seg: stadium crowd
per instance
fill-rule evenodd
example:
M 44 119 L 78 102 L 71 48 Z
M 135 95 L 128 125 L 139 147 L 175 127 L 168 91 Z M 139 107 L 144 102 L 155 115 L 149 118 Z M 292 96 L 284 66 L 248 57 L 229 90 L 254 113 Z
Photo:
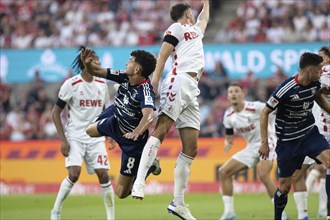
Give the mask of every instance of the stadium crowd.
M 171 5 L 179 1 L 167 1 L 161 0 L 151 1 L 129 0 L 101 0 L 97 1 L 87 0 L 76 1 L 66 0 L 28 0 L 24 1 L 2 0 L 0 3 L 0 31 L 1 37 L 0 44 L 1 48 L 8 48 L 23 49 L 27 48 L 70 47 L 74 47 L 78 45 L 85 45 L 87 41 L 89 46 L 115 46 L 150 45 L 158 43 L 162 37 L 164 29 L 168 27 L 171 21 L 168 15 L 168 11 Z M 201 6 L 200 1 L 191 0 L 191 4 L 196 14 L 199 12 Z M 218 1 L 214 1 L 215 6 Z
M 218 32 L 214 38 L 215 42 L 224 43 L 269 42 L 273 43 L 294 42 L 309 42 L 320 41 L 329 42 L 330 38 L 330 5 L 329 1 L 323 0 L 303 0 L 299 1 L 291 0 L 274 0 L 270 1 L 262 0 L 248 0 L 242 2 L 236 10 L 236 13 L 225 26 L 225 27 Z

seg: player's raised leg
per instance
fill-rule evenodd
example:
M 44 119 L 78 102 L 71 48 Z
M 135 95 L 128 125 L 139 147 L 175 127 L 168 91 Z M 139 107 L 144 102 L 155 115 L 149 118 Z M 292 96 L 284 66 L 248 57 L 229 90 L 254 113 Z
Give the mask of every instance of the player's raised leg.
M 147 175 L 148 171 L 152 165 L 153 161 L 155 160 L 158 149 L 162 141 L 164 140 L 165 136 L 171 127 L 173 125 L 174 121 L 166 115 L 164 114 L 163 114 L 159 116 L 155 129 L 152 133 L 147 142 L 143 150 L 138 170 L 137 177 L 134 183 L 132 190 L 132 197 L 138 199 L 143 199 L 144 195 L 144 189 L 145 179 Z

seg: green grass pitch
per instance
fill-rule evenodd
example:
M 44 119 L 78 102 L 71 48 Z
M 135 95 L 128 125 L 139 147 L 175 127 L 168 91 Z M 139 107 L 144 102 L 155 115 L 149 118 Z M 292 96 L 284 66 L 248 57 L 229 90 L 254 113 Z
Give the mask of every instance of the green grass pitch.
M 11 196 L 1 196 L 0 209 L 0 220 L 15 219 L 19 220 L 32 219 L 36 220 L 41 219 L 49 219 L 49 214 L 55 200 L 56 195 L 50 195 Z M 116 219 L 129 220 L 127 219 L 156 220 L 164 220 L 177 219 L 175 216 L 167 213 L 167 206 L 172 199 L 172 195 L 147 195 L 143 201 L 134 200 L 130 197 L 120 200 L 116 198 Z M 66 200 L 63 207 L 61 216 L 63 220 L 80 219 L 106 219 L 106 217 L 101 195 L 88 195 L 82 196 L 70 195 Z M 272 203 L 266 194 L 238 194 L 234 196 L 235 209 L 238 219 L 259 219 L 261 220 L 272 219 L 273 215 Z M 204 220 L 218 219 L 223 211 L 223 207 L 222 200 L 219 194 L 187 194 L 185 200 L 188 204 L 193 215 L 198 219 L 206 219 Z M 310 219 L 316 219 L 318 203 L 318 194 L 312 193 L 309 197 L 308 202 Z M 286 211 L 290 219 L 297 219 L 297 213 L 292 193 L 290 193 L 289 199 Z

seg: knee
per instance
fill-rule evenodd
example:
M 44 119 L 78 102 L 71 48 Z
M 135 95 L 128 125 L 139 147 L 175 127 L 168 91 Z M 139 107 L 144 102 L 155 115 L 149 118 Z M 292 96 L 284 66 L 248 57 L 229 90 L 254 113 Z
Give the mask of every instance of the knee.
M 86 130 L 86 132 L 91 138 L 92 136 L 92 130 L 91 125 L 89 125 Z
M 74 183 L 78 181 L 79 177 L 80 174 L 77 172 L 71 172 L 73 173 L 69 173 L 69 179 Z
M 269 179 L 269 174 L 265 172 L 262 170 L 258 170 L 257 173 L 258 171 L 258 175 L 261 181 L 264 182 Z
M 103 184 L 108 183 L 110 179 L 108 174 L 106 170 L 101 170 L 103 171 L 97 172 L 97 175 L 100 183 Z
M 291 184 L 289 184 L 283 183 L 285 184 L 280 184 L 279 187 L 279 191 L 283 194 L 285 195 L 289 193 L 290 192 Z
M 100 136 L 96 133 L 98 133 L 97 131 L 96 124 L 92 124 L 88 126 L 86 130 L 86 133 L 91 137 L 97 137 Z
M 198 148 L 197 145 L 193 146 L 194 145 L 190 145 L 190 147 L 184 147 L 182 151 L 183 153 L 193 158 L 195 158 L 198 152 Z
M 330 150 L 327 156 L 327 159 L 325 161 L 323 165 L 324 165 L 326 169 L 330 169 Z
M 120 191 L 116 189 L 115 192 L 115 193 L 119 199 L 124 199 L 130 195 L 129 193 L 125 193 L 122 191 Z
M 228 170 L 226 168 L 222 167 L 220 167 L 218 173 L 219 171 L 220 179 L 225 179 L 230 177 L 229 174 Z
M 330 169 L 330 150 L 325 150 L 327 151 L 323 151 L 321 154 L 321 156 L 322 157 L 318 158 L 322 163 L 325 167 L 326 169 Z

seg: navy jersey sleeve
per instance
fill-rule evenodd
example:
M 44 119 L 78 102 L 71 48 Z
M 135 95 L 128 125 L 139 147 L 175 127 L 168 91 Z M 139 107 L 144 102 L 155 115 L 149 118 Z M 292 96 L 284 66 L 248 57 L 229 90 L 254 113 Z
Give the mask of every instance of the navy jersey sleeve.
M 286 80 L 278 87 L 273 91 L 271 95 L 266 104 L 266 106 L 272 110 L 275 110 L 282 101 L 283 100 L 285 99 L 286 95 L 286 94 L 290 89 L 296 85 L 296 83 L 294 77 L 291 77 Z
M 146 108 L 153 108 L 155 111 L 155 94 L 152 87 L 150 83 L 143 83 L 143 84 L 139 86 L 139 90 L 138 91 L 140 98 L 141 109 Z
M 120 84 L 123 83 L 128 82 L 128 78 L 126 74 L 125 75 L 124 71 L 120 70 L 112 70 L 111 68 L 107 68 L 107 79 L 113 81 L 114 81 Z

